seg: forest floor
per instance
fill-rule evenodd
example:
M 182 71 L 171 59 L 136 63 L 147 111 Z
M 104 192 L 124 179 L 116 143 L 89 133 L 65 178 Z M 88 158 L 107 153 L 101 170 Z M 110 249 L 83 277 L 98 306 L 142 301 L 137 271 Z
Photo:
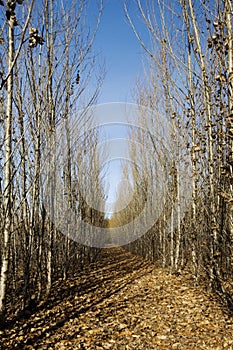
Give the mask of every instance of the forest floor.
M 178 276 L 172 275 L 168 270 L 159 268 L 150 262 L 127 252 L 122 248 L 108 248 L 102 250 L 97 261 L 75 277 L 66 281 L 59 281 L 54 284 L 50 297 L 44 302 L 40 304 L 35 312 L 22 319 L 10 324 L 5 331 L 0 333 L 0 349 L 56 349 L 60 350 L 75 349 L 110 349 L 119 350 L 134 349 L 138 350 L 167 349 L 206 349 L 233 349 L 233 319 L 226 315 L 219 304 L 213 296 L 200 287 L 195 287 L 189 274 L 185 273 Z

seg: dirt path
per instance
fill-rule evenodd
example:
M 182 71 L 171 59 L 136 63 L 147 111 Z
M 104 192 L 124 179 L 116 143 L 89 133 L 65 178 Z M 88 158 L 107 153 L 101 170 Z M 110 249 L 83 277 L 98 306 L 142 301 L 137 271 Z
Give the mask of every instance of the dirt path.
M 208 350 L 233 349 L 233 320 L 226 317 L 222 312 L 220 307 L 209 294 L 202 291 L 198 287 L 193 287 L 189 275 L 179 276 L 170 275 L 167 270 L 157 268 L 151 263 L 124 251 L 121 247 L 103 250 L 97 262 L 82 274 L 65 282 L 59 281 L 53 288 L 51 296 L 47 302 L 40 305 L 37 311 L 26 319 L 19 321 L 0 335 L 2 339 L 2 349 L 56 349 L 60 350 L 73 349 L 111 349 L 118 350 L 135 349 L 139 350 L 166 349 L 199 349 Z

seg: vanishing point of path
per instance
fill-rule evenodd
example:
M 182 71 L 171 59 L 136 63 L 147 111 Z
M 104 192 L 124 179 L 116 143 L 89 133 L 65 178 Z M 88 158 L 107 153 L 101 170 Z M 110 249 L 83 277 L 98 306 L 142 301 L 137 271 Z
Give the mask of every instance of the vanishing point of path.
M 134 349 L 138 350 L 167 349 L 181 349 L 185 350 L 208 349 L 218 350 L 225 349 L 233 349 L 233 320 L 224 315 L 219 305 L 210 294 L 206 293 L 199 287 L 193 287 L 191 277 L 187 274 L 176 276 L 170 274 L 168 270 L 158 268 L 150 262 L 126 252 L 123 248 L 108 248 L 102 250 L 97 262 L 91 265 L 85 270 L 67 281 L 60 281 L 54 284 L 50 298 L 45 302 L 40 304 L 37 310 L 25 319 L 18 321 L 1 334 L 0 349 L 51 349 L 64 350 L 73 349 L 94 350 L 110 349 L 119 350 Z

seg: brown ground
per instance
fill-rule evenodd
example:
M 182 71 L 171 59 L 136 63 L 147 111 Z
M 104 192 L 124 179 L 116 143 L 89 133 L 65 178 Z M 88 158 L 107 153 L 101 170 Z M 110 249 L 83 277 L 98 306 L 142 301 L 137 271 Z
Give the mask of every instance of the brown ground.
M 233 319 L 227 317 L 222 311 L 220 306 L 211 295 L 205 292 L 199 287 L 193 287 L 191 277 L 187 274 L 176 276 L 170 274 L 168 270 L 157 268 L 151 263 L 128 253 L 122 248 L 109 248 L 103 250 L 97 262 L 84 272 L 65 282 L 61 281 L 55 284 L 50 298 L 39 306 L 37 311 L 26 319 L 22 319 L 1 333 L 0 349 L 56 349 L 60 350 L 75 349 L 110 349 L 119 350 L 134 349 L 138 350 L 167 349 L 199 349 L 208 350 L 233 349 Z

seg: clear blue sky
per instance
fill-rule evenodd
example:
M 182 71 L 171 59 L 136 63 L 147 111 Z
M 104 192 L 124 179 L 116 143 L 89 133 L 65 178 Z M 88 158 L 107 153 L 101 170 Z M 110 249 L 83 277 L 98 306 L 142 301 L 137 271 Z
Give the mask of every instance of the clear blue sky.
M 133 94 L 133 90 L 135 83 L 142 73 L 142 65 L 143 51 L 138 42 L 126 18 L 123 7 L 123 1 L 119 0 L 105 0 L 103 15 L 98 34 L 94 45 L 96 50 L 101 53 L 101 57 L 105 60 L 107 74 L 103 85 L 98 102 L 134 102 Z
M 143 66 L 142 62 L 144 53 L 132 30 L 124 12 L 123 4 L 123 0 L 105 0 L 103 15 L 99 30 L 94 45 L 95 50 L 100 53 L 100 57 L 105 62 L 106 72 L 106 76 L 97 103 L 122 102 L 135 102 L 135 84 L 139 78 L 143 76 Z M 122 179 L 121 166 L 120 159 L 107 163 L 105 182 L 108 198 L 107 202 L 111 203 L 115 202 L 117 190 Z M 114 128 L 114 137 L 118 137 L 122 136 L 123 130 L 119 135 L 119 130 L 115 134 Z M 106 206 L 110 211 L 111 209 L 107 204 Z

